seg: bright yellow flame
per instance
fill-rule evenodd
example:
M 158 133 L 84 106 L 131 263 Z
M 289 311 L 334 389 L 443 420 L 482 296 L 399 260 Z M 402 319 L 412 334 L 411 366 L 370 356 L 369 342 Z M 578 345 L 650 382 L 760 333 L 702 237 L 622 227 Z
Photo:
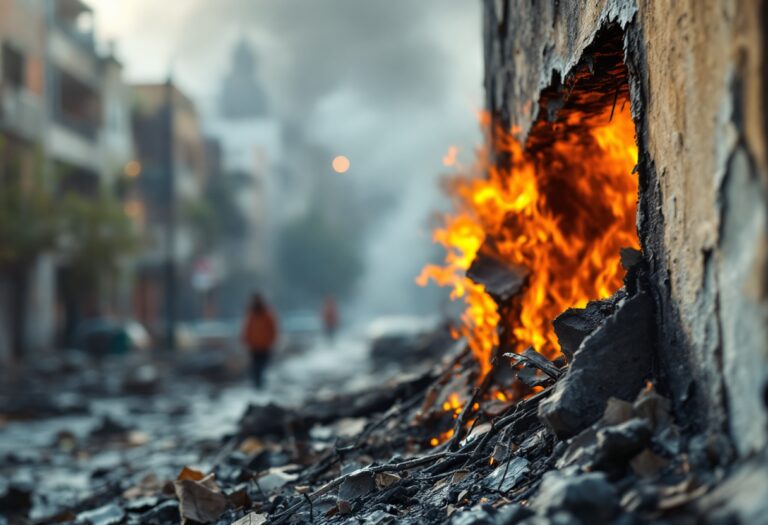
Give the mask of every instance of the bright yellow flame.
M 492 350 L 499 344 L 499 327 L 502 322 L 511 332 L 515 351 L 520 352 L 530 346 L 549 357 L 559 355 L 560 349 L 551 321 L 569 307 L 583 307 L 589 300 L 607 297 L 621 287 L 623 274 L 618 253 L 622 247 L 639 248 L 635 224 L 637 191 L 637 179 L 631 173 L 637 161 L 633 122 L 628 108 L 620 100 L 611 119 L 610 108 L 596 118 L 574 113 L 567 122 L 585 127 L 587 132 L 558 135 L 551 145 L 533 154 L 524 150 L 509 131 L 497 130 L 493 151 L 510 159 L 509 164 L 502 167 L 489 160 L 489 148 L 480 151 L 472 173 L 458 176 L 450 181 L 449 190 L 455 198 L 457 209 L 433 234 L 434 241 L 444 246 L 446 253 L 443 265 L 427 265 L 416 280 L 421 286 L 431 281 L 452 288 L 451 297 L 466 302 L 458 334 L 466 338 L 485 375 L 489 369 Z M 496 305 L 482 286 L 470 280 L 464 275 L 486 240 L 491 240 L 497 255 L 512 264 L 530 269 L 525 288 L 515 300 L 507 318 L 501 319 Z M 491 124 L 486 114 L 482 120 Z
M 346 156 L 340 155 L 334 158 L 332 162 L 332 166 L 335 172 L 342 174 L 347 172 L 350 167 L 350 161 Z

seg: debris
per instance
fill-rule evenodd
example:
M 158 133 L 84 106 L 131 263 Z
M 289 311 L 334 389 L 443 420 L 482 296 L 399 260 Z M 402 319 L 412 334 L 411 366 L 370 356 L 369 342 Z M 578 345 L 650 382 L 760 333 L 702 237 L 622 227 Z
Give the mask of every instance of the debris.
M 596 472 L 567 476 L 560 472 L 553 472 L 545 474 L 538 494 L 532 503 L 532 507 L 546 515 L 565 510 L 588 523 L 599 523 L 606 522 L 615 516 L 618 511 L 618 491 L 607 480 L 605 474 Z
M 659 472 L 669 464 L 669 461 L 651 451 L 652 450 L 646 448 L 632 459 L 630 464 L 634 472 L 639 476 L 649 478 L 656 476 Z
M 284 432 L 286 427 L 290 422 L 292 418 L 290 412 L 284 408 L 274 403 L 269 403 L 265 405 L 250 405 L 242 417 L 239 425 L 241 433 L 252 438 L 256 438 L 272 434 L 280 434 Z
M 508 492 L 517 486 L 518 483 L 530 472 L 528 459 L 520 457 L 516 457 L 509 461 L 501 464 L 486 478 L 486 487 L 504 493 Z
M 213 522 L 219 518 L 229 506 L 229 502 L 226 496 L 222 494 L 210 475 L 198 480 L 194 479 L 198 473 L 188 468 L 182 473 L 184 477 L 174 482 L 174 489 L 179 502 L 179 510 L 183 523 L 190 521 L 205 523 Z
M 369 471 L 364 471 L 348 475 L 344 481 L 340 486 L 338 496 L 339 500 L 347 502 L 351 502 L 367 494 L 376 489 L 376 484 L 374 478 L 374 474 Z
M 377 489 L 381 490 L 382 489 L 387 488 L 398 482 L 402 479 L 399 475 L 393 473 L 384 472 L 375 474 L 375 481 Z
M 590 301 L 585 308 L 570 308 L 554 319 L 553 326 L 563 353 L 567 358 L 569 362 L 573 360 L 573 356 L 586 337 L 590 335 L 610 317 L 615 313 L 618 301 L 623 298 L 623 294 L 619 292 L 609 299 L 597 301 Z
M 603 469 L 615 466 L 622 466 L 646 447 L 650 440 L 652 432 L 650 423 L 646 419 L 634 418 L 623 423 L 598 430 L 596 434 L 597 446 L 597 455 L 594 467 Z
M 101 507 L 91 510 L 83 512 L 77 515 L 76 520 L 76 524 L 99 525 L 114 525 L 122 522 L 126 513 L 116 504 L 108 504 Z
M 507 353 L 503 355 L 512 359 L 518 363 L 521 363 L 528 367 L 531 367 L 540 370 L 552 379 L 555 380 L 559 379 L 562 374 L 561 370 L 545 357 L 541 354 L 537 352 L 531 347 L 530 347 L 521 354 Z
M 651 371 L 653 322 L 652 301 L 648 295 L 642 292 L 621 303 L 614 314 L 610 317 L 591 335 L 583 340 L 567 372 L 555 385 L 553 394 L 540 405 L 539 415 L 559 438 L 565 439 L 575 435 L 599 419 L 605 409 L 609 398 L 632 399 L 641 388 Z
M 291 469 L 290 465 L 287 466 L 270 468 L 267 473 L 258 478 L 259 485 L 263 491 L 270 492 L 285 485 L 286 484 L 297 479 L 297 475 L 285 472 L 286 469 Z
M 475 283 L 483 285 L 486 291 L 494 300 L 498 304 L 504 304 L 521 290 L 528 272 L 525 268 L 511 265 L 507 262 L 491 254 L 492 249 L 485 244 L 478 252 L 466 274 Z
M 11 516 L 19 515 L 24 517 L 32 507 L 32 487 L 12 483 L 5 486 L 4 490 L 0 490 L 0 515 Z
M 252 512 L 240 519 L 233 523 L 232 525 L 264 525 L 267 521 L 267 515 L 265 514 Z

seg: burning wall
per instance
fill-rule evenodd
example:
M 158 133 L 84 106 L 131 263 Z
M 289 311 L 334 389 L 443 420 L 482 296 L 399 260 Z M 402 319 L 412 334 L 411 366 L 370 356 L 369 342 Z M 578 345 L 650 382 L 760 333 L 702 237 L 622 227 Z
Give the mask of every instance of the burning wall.
M 623 0 L 587 2 L 529 2 L 522 0 L 486 0 L 486 85 L 490 115 L 523 143 L 538 136 L 535 127 L 546 118 L 540 108 L 558 110 L 558 97 L 546 98 L 565 91 L 576 68 L 600 58 L 599 30 L 612 24 L 620 30 L 629 77 L 629 96 L 638 131 L 639 207 L 637 221 L 644 257 L 650 266 L 659 327 L 657 365 L 680 415 L 702 430 L 727 432 L 741 455 L 765 446 L 767 421 L 764 400 L 768 370 L 768 240 L 766 182 L 765 84 L 768 71 L 763 65 L 766 2 L 711 0 L 672 3 Z M 596 95 L 614 98 L 614 91 L 596 85 Z M 504 165 L 504 158 L 494 158 L 494 165 Z

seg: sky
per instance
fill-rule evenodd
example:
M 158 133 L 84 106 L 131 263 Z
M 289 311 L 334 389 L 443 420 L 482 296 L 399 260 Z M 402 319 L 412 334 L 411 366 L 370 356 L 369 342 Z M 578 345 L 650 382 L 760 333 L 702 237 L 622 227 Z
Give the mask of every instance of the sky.
M 475 117 L 483 102 L 480 0 L 185 0 L 89 0 L 95 11 L 97 36 L 102 43 L 113 39 L 128 82 L 156 82 L 164 80 L 171 70 L 176 83 L 195 100 L 204 115 L 213 108 L 233 45 L 243 37 L 251 41 L 259 56 L 259 73 L 274 111 L 283 118 L 304 123 L 306 134 L 335 154 L 345 154 L 351 161 L 350 173 L 365 192 L 394 194 L 397 202 L 369 235 L 366 250 L 368 271 L 358 290 L 367 307 L 380 314 L 406 311 L 419 303 L 413 280 L 423 263 L 435 253 L 430 240 L 430 216 L 443 205 L 437 179 L 445 171 L 440 161 L 450 145 L 456 146 L 466 161 L 481 138 Z

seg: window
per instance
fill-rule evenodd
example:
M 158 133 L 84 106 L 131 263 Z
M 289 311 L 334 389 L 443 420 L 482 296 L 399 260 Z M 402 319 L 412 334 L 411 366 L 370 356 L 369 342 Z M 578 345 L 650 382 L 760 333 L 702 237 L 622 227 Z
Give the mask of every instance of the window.
M 3 44 L 2 49 L 2 71 L 3 85 L 19 89 L 25 86 L 25 59 L 23 54 L 7 44 Z

